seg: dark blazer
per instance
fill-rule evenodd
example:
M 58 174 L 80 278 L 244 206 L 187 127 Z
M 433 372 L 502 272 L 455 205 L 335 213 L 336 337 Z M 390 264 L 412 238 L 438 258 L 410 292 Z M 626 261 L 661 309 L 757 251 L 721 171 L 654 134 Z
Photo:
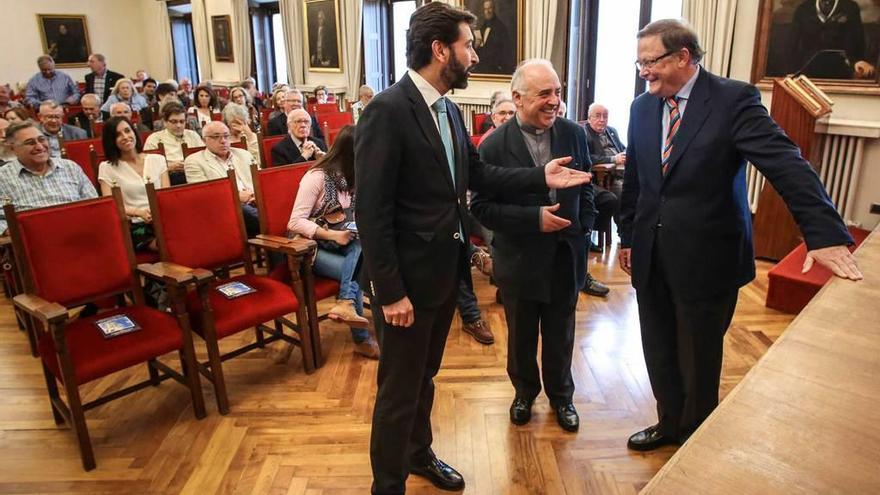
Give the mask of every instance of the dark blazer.
M 86 132 L 87 137 L 90 138 L 94 137 L 92 134 L 92 127 L 91 122 L 85 114 L 85 113 L 81 111 L 73 115 L 68 118 L 68 124 L 78 127 Z
M 98 96 L 101 98 L 102 102 L 106 102 L 110 95 L 117 81 L 125 77 L 124 75 L 108 70 L 106 72 L 104 94 Z M 91 72 L 85 75 L 85 93 L 94 93 L 94 86 L 95 74 Z
M 592 183 L 583 186 L 556 191 L 556 201 L 561 205 L 556 215 L 571 221 L 571 226 L 557 232 L 543 234 L 540 230 L 541 207 L 553 205 L 548 191 L 526 194 L 515 191 L 502 191 L 498 193 L 477 193 L 472 196 L 471 210 L 480 223 L 494 232 L 493 243 L 494 277 L 506 296 L 550 303 L 554 253 L 559 242 L 569 244 L 574 267 L 575 287 L 583 287 L 586 270 L 586 235 L 592 227 L 595 215 Z M 479 148 L 481 158 L 488 163 L 499 163 L 505 167 L 528 168 L 535 166 L 515 117 L 489 135 Z M 570 120 L 558 118 L 551 129 L 552 158 L 571 156 L 573 161 L 567 166 L 580 170 L 591 170 L 591 163 L 584 129 Z
M 611 163 L 613 160 L 613 155 L 607 155 L 602 145 L 600 138 L 601 134 L 595 131 L 586 123 L 587 137 L 591 161 L 594 165 L 599 164 Z M 626 151 L 626 147 L 621 143 L 618 133 L 615 128 L 608 126 L 605 131 L 617 149 L 621 152 Z
M 761 102 L 758 90 L 753 85 L 712 75 L 701 68 L 684 112 L 681 125 L 675 140 L 667 176 L 661 177 L 662 100 L 647 93 L 637 97 L 631 108 L 626 170 L 621 200 L 620 231 L 622 247 L 632 247 L 632 282 L 636 289 L 644 288 L 652 270 L 652 251 L 657 230 L 662 228 L 666 254 L 662 260 L 671 289 L 689 300 L 728 292 L 746 284 L 755 277 L 752 229 L 745 174 L 746 161 L 753 163 L 784 198 L 811 249 L 853 243 L 850 235 L 816 174 L 802 157 L 799 150 L 770 117 Z
M 307 161 L 301 154 L 299 149 L 293 141 L 288 132 L 285 138 L 275 144 L 271 150 L 272 162 L 275 166 L 287 164 L 303 162 Z M 317 138 L 309 137 L 308 139 L 314 142 L 322 151 L 327 152 L 327 147 L 323 140 Z
M 516 190 L 547 193 L 542 167 L 527 169 L 494 167 L 483 163 L 471 142 L 458 107 L 447 100 L 447 106 L 455 152 L 455 179 L 453 183 L 442 142 L 431 112 L 409 75 L 377 95 L 365 109 L 359 121 L 355 141 L 356 185 L 356 217 L 362 244 L 366 277 L 372 282 L 372 293 L 379 305 L 387 305 L 408 296 L 415 308 L 436 307 L 448 301 L 457 288 L 461 273 L 467 269 L 467 259 L 459 254 L 463 246 L 458 228 L 467 230 L 468 216 L 466 195 L 468 189 L 493 191 Z
M 288 133 L 287 117 L 285 113 L 281 113 L 269 121 L 268 126 L 267 135 L 272 136 L 280 135 Z M 323 140 L 324 136 L 322 131 L 319 126 L 317 120 L 314 116 L 311 116 L 312 121 L 311 136 Z

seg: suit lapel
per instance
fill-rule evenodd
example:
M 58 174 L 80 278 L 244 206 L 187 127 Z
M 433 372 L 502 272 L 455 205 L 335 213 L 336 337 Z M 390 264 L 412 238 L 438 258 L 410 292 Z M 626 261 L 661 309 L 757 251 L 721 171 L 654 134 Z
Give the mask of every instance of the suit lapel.
M 442 171 L 447 180 L 450 188 L 454 189 L 453 182 L 447 162 L 446 155 L 436 124 L 430 110 L 426 104 L 424 98 L 409 76 L 407 74 L 400 82 L 402 88 L 409 98 L 412 105 L 412 110 L 416 120 L 424 136 L 430 143 L 435 159 L 437 165 L 442 167 Z
M 662 101 L 658 98 L 650 96 L 646 96 L 647 100 L 645 107 L 646 114 L 641 120 L 644 126 L 642 130 L 647 138 L 647 146 L 645 152 L 647 159 L 645 162 L 647 170 L 639 170 L 640 176 L 643 172 L 652 182 L 659 183 L 662 181 L 661 159 L 660 160 L 661 132 L 663 113 Z M 639 153 L 639 159 L 643 155 Z
M 502 127 L 505 133 L 504 138 L 508 152 L 512 161 L 522 167 L 535 167 L 536 165 L 533 160 L 527 146 L 520 127 L 515 117 Z
M 703 69 L 699 69 L 701 73 L 694 85 L 683 114 L 680 128 L 674 139 L 673 149 L 669 162 L 668 178 L 685 151 L 708 117 L 711 112 L 708 102 L 710 96 L 708 87 L 709 83 L 709 76 Z

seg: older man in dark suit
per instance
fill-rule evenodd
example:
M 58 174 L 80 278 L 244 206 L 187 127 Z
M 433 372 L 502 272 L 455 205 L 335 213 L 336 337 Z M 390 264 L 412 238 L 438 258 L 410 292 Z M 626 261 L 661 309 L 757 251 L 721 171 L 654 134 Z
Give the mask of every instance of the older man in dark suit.
M 124 75 L 115 72 L 107 69 L 105 56 L 99 53 L 95 53 L 88 56 L 88 66 L 92 69 L 90 73 L 85 75 L 85 93 L 95 94 L 100 99 L 102 103 L 107 101 L 115 85 L 118 80 L 124 78 Z
M 500 169 L 483 163 L 470 141 L 459 108 L 443 96 L 451 89 L 467 87 L 468 69 L 479 61 L 472 46 L 472 14 L 436 1 L 416 9 L 407 32 L 407 74 L 394 85 L 376 96 L 364 111 L 357 128 L 355 151 L 357 194 L 356 217 L 362 242 L 365 272 L 371 292 L 381 351 L 371 442 L 374 493 L 403 494 L 409 473 L 423 476 L 442 489 L 459 490 L 465 487 L 461 475 L 434 455 L 430 417 L 434 393 L 433 377 L 438 373 L 454 309 L 460 277 L 467 269 L 467 190 L 522 191 L 547 194 L 547 186 L 559 189 L 588 182 L 589 174 L 563 167 L 571 158 L 554 159 L 544 167 Z
M 695 33 L 680 20 L 658 20 L 638 32 L 638 66 L 640 76 L 648 82 L 648 92 L 635 99 L 631 109 L 626 168 L 622 197 L 620 265 L 630 275 L 637 294 L 643 348 L 652 389 L 656 398 L 659 423 L 631 435 L 627 446 L 635 450 L 651 450 L 666 444 L 684 442 L 717 405 L 724 336 L 734 314 L 739 289 L 755 277 L 751 222 L 745 175 L 746 160 L 754 164 L 781 194 L 801 229 L 809 250 L 804 271 L 817 262 L 830 268 L 837 276 L 857 280 L 862 276 L 848 247 L 853 241 L 817 176 L 796 146 L 769 116 L 754 85 L 715 76 L 698 65 L 703 53 Z
M 291 111 L 304 108 L 304 97 L 301 91 L 294 89 L 287 91 L 282 104 L 283 112 L 269 121 L 267 131 L 270 136 L 285 134 L 288 130 L 287 116 Z M 316 138 L 323 140 L 324 138 L 323 133 L 315 117 L 311 115 L 311 135 Z
M 314 137 L 310 138 L 311 119 L 308 113 L 303 109 L 296 109 L 287 114 L 288 132 L 284 139 L 274 145 L 271 152 L 273 165 L 278 165 L 304 162 L 318 159 L 326 153 L 327 148 L 323 140 Z
M 575 316 L 579 289 L 584 285 L 587 264 L 585 241 L 594 221 L 593 188 L 590 183 L 577 188 L 528 194 L 515 191 L 500 191 L 474 194 L 471 207 L 476 218 L 494 233 L 494 278 L 502 293 L 509 332 L 507 369 L 516 394 L 510 409 L 510 421 L 520 426 L 530 421 L 532 404 L 541 390 L 541 377 L 560 426 L 567 431 L 577 431 L 580 420 L 573 404 L 574 383 L 571 372 Z M 556 116 L 560 104 L 561 84 L 552 64 L 548 60 L 534 59 L 523 62 L 513 75 L 511 87 L 517 110 L 516 115 L 490 135 L 480 146 L 480 156 L 485 161 L 519 169 L 530 169 L 544 164 L 557 157 L 572 156 L 571 167 L 589 171 L 591 166 L 585 131 L 574 122 Z M 539 332 L 542 337 L 542 356 L 543 370 L 539 372 L 537 353 Z

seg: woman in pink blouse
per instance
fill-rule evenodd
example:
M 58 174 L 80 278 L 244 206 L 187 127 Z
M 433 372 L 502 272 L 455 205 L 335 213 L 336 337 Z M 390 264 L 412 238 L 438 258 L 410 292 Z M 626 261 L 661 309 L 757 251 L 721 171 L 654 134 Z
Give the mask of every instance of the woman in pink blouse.
M 361 246 L 355 231 L 344 229 L 330 229 L 320 226 L 314 221 L 330 211 L 344 211 L 347 220 L 353 221 L 355 196 L 354 151 L 354 126 L 348 125 L 341 130 L 329 152 L 320 159 L 305 175 L 301 181 L 288 225 L 289 235 L 299 235 L 318 241 L 318 249 L 314 264 L 314 274 L 340 281 L 340 287 L 337 304 L 328 312 L 330 318 L 350 325 L 356 352 L 372 359 L 379 359 L 379 347 L 368 331 L 368 320 L 363 317 L 363 295 L 355 276 L 356 269 L 361 256 Z

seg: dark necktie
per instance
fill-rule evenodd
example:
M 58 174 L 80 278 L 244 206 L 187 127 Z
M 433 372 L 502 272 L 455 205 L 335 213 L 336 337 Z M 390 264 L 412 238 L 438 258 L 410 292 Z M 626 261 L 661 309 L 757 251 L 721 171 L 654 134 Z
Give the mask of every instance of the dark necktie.
M 678 104 L 679 97 L 670 97 L 665 99 L 665 103 L 669 109 L 669 121 L 666 135 L 667 135 L 664 145 L 662 157 L 662 175 L 665 177 L 668 171 L 669 165 L 669 161 L 673 148 L 673 140 L 680 126 L 681 120 Z

